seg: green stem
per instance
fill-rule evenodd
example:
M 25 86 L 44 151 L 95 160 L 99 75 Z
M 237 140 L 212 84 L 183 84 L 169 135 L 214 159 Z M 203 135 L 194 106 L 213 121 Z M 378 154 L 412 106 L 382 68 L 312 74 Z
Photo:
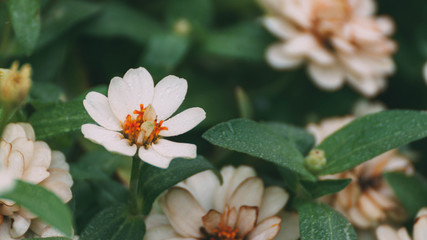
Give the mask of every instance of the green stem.
M 135 214 L 139 214 L 141 209 L 140 208 L 138 202 L 139 202 L 138 193 L 138 184 L 140 169 L 142 164 L 140 163 L 142 162 L 137 155 L 135 155 L 132 160 L 131 178 L 130 181 L 130 211 Z

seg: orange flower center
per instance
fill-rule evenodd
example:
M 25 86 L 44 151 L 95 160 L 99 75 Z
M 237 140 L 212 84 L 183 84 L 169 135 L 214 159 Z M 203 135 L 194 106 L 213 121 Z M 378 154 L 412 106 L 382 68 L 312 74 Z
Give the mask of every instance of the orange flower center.
M 237 234 L 239 231 L 238 227 L 234 229 L 229 226 L 226 226 L 221 222 L 218 227 L 219 228 L 214 229 L 213 231 L 216 236 L 212 236 L 211 235 L 210 240 L 237 240 Z
M 131 144 L 135 144 L 138 146 L 143 146 L 147 149 L 151 143 L 155 142 L 159 139 L 159 135 L 160 131 L 169 129 L 166 127 L 162 127 L 163 120 L 157 122 L 157 118 L 154 110 L 151 105 L 145 108 L 143 104 L 140 104 L 140 110 L 136 110 L 132 113 L 137 115 L 135 119 L 129 114 L 126 118 L 125 122 L 121 124 L 123 129 L 123 133 L 124 137 L 128 139 Z

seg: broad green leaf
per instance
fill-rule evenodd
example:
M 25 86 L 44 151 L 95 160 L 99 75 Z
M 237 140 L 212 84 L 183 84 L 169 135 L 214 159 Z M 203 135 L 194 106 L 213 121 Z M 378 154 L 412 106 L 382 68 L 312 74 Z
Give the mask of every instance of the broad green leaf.
M 314 180 L 314 176 L 306 170 L 303 164 L 304 159 L 294 143 L 289 139 L 284 138 L 260 124 L 250 120 L 244 119 L 235 119 L 230 121 L 218 124 L 207 131 L 203 134 L 203 138 L 215 145 L 232 150 L 248 154 L 274 163 L 278 165 L 289 169 L 302 175 L 307 179 Z
M 21 181 L 17 181 L 17 184 L 14 189 L 8 192 L 1 194 L 0 198 L 9 199 L 24 207 L 37 216 L 46 223 L 62 232 L 67 236 L 71 236 L 72 232 L 72 220 L 70 210 L 64 204 L 55 194 L 40 186 Z
M 147 66 L 163 72 L 171 72 L 178 63 L 180 62 L 187 51 L 189 46 L 189 39 L 186 37 L 174 34 L 175 33 L 163 33 L 165 34 L 154 35 L 150 37 L 147 46 L 147 51 L 144 55 L 141 63 L 143 66 Z
M 174 0 L 169 0 L 166 5 L 165 3 L 167 20 L 172 26 L 177 20 L 186 20 L 190 22 L 190 24 L 197 25 L 209 25 L 212 19 L 213 11 L 212 0 L 182 0 L 178 1 Z
M 88 34 L 100 37 L 124 37 L 142 44 L 146 42 L 150 36 L 155 35 L 164 31 L 161 25 L 143 14 L 142 12 L 127 6 L 121 2 L 108 2 L 103 7 L 101 13 L 84 27 L 84 32 Z
M 340 240 L 356 240 L 357 238 L 355 231 L 352 225 L 348 222 L 346 218 L 327 205 L 312 202 L 308 202 L 296 207 L 297 208 L 299 215 L 300 232 L 301 236 L 301 240 L 313 240 L 317 239 Z
M 228 28 L 227 29 L 211 33 L 206 39 L 204 49 L 208 53 L 227 58 L 231 58 L 238 59 L 256 61 L 264 61 L 264 55 L 266 47 L 270 41 L 269 42 L 269 37 L 259 22 L 244 22 Z
M 328 137 L 316 148 L 324 150 L 327 159 L 327 163 L 323 170 L 320 171 L 320 175 L 332 174 L 344 171 L 350 169 L 387 151 L 427 136 L 427 112 L 404 110 L 390 110 L 368 115 L 355 120 Z
M 294 142 L 302 154 L 305 155 L 311 150 L 314 145 L 315 141 L 314 137 L 304 129 L 302 128 L 296 127 L 288 124 L 276 122 L 261 122 L 262 125 L 272 131 L 281 136 L 285 138 L 288 138 Z
M 212 170 L 221 180 L 221 176 L 214 166 L 202 156 L 199 156 L 194 159 L 187 159 L 179 158 L 173 160 L 167 169 L 162 169 L 146 164 L 143 165 L 140 172 L 139 184 L 139 193 L 141 194 L 143 201 L 143 214 L 148 214 L 150 211 L 154 200 L 164 191 L 178 183 L 197 173 L 207 170 Z
M 142 240 L 145 232 L 145 225 L 142 216 L 131 216 L 128 212 L 128 210 L 125 205 L 114 205 L 104 210 L 94 217 L 88 225 L 81 234 L 81 238 L 85 240 L 124 240 L 122 239 L 131 240 Z
M 43 13 L 41 35 L 38 43 L 38 47 L 44 46 L 46 44 L 54 40 L 61 35 L 77 24 L 93 16 L 101 10 L 101 6 L 95 3 L 87 1 L 75 0 L 71 1 L 65 0 L 57 0 L 52 2 L 53 4 L 47 9 L 46 13 Z
M 130 161 L 129 157 L 112 153 L 105 150 L 103 151 L 92 151 L 84 155 L 80 160 L 75 163 L 71 163 L 71 173 L 74 179 L 104 179 L 110 177 L 124 161 Z
M 412 217 L 415 217 L 419 209 L 423 207 L 427 206 L 427 181 L 419 175 L 411 176 L 407 176 L 403 173 L 397 172 L 388 172 L 384 176 L 392 188 L 395 194 L 402 204 Z
M 335 193 L 340 191 L 346 187 L 351 181 L 351 179 L 338 179 L 336 180 L 325 180 L 314 182 L 309 182 L 303 181 L 302 184 L 304 188 L 308 190 L 312 196 L 312 198 L 317 198 L 326 195 Z
M 78 100 L 63 103 L 59 103 L 52 107 L 50 107 L 39 109 L 30 117 L 29 121 L 35 129 L 36 135 L 38 139 L 44 139 L 55 136 L 61 135 L 63 134 L 80 130 L 82 124 L 89 123 L 93 123 L 93 121 L 84 108 L 82 101 Z
M 26 51 L 28 54 L 32 51 L 36 45 L 40 32 L 40 5 L 38 0 L 8 0 L 8 6 L 9 14 L 13 27 L 16 37 L 18 41 Z

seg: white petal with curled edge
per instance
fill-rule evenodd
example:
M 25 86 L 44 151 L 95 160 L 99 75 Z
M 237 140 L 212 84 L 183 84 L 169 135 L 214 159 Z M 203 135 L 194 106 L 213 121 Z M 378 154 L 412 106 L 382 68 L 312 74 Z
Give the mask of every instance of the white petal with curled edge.
M 268 217 L 272 216 L 276 214 L 284 207 L 287 202 L 289 198 L 289 195 L 283 188 L 275 186 L 271 186 L 267 188 L 266 187 L 264 194 L 264 195 L 258 217 L 258 221 L 261 221 Z
M 24 161 L 23 156 L 20 152 L 14 151 L 12 151 L 9 156 L 8 161 L 9 159 L 9 162 L 7 167 L 3 166 L 10 176 L 17 179 L 21 179 L 24 172 L 24 168 L 25 164 Z
M 179 143 L 171 141 L 164 139 L 160 139 L 154 144 L 152 144 L 152 148 L 163 156 L 175 158 L 179 157 L 188 158 L 195 158 L 197 155 L 197 149 L 196 145 L 192 144 L 184 143 Z
M 188 86 L 186 80 L 172 75 L 169 75 L 161 80 L 155 87 L 154 91 L 154 95 L 152 103 L 158 118 L 158 120 L 165 120 L 171 116 L 179 107 L 185 98 L 187 91 Z
M 301 64 L 303 60 L 303 58 L 301 57 L 291 56 L 283 51 L 283 44 L 274 44 L 268 48 L 266 52 L 266 58 L 268 62 L 273 68 L 280 69 L 285 69 L 294 68 Z
M 12 143 L 12 151 L 16 151 L 23 155 L 24 163 L 25 163 L 25 167 L 29 166 L 32 160 L 32 158 L 34 150 L 34 141 L 31 140 L 27 138 L 16 138 Z M 50 163 L 50 159 L 49 157 L 49 161 Z
M 116 131 L 120 131 L 121 127 L 119 119 L 115 116 L 110 107 L 110 105 L 107 97 L 97 92 L 90 92 L 85 96 L 87 97 L 83 100 L 83 104 L 86 110 L 91 117 L 96 122 L 103 127 L 110 130 Z
M 49 177 L 49 173 L 47 169 L 48 168 L 40 167 L 31 167 L 31 168 L 26 170 L 22 176 L 21 180 L 29 182 L 33 184 L 37 184 L 39 183 L 48 177 Z
M 13 214 L 15 215 L 11 216 L 11 219 L 13 219 L 10 231 L 10 235 L 14 238 L 18 238 L 23 236 L 27 231 L 30 225 L 31 221 L 31 220 L 24 218 L 21 216 L 17 214 Z
M 35 143 L 34 141 L 34 149 L 32 158 L 30 162 L 26 167 L 27 169 L 30 167 L 42 167 L 46 169 L 50 167 L 52 157 L 51 150 L 49 146 L 44 142 L 40 141 L 36 141 Z
M 293 37 L 297 35 L 299 31 L 290 23 L 282 18 L 274 17 L 270 17 L 268 16 L 263 19 L 264 26 L 271 32 L 278 37 L 283 39 L 287 39 Z
M 173 228 L 183 237 L 201 238 L 200 228 L 203 227 L 202 218 L 205 214 L 204 210 L 197 201 L 187 190 L 180 188 L 175 187 L 170 189 L 165 196 L 165 205 L 167 209 L 167 215 Z
M 317 85 L 321 88 L 327 90 L 335 90 L 339 88 L 343 85 L 344 81 L 344 75 L 342 71 L 339 66 L 323 66 L 316 64 L 313 63 L 309 64 L 308 69 L 310 75 L 314 81 L 316 85 Z
M 170 118 L 163 123 L 162 127 L 167 127 L 169 130 L 162 130 L 159 135 L 167 137 L 172 136 L 176 136 L 184 133 L 192 129 L 196 126 L 202 121 L 206 118 L 206 114 L 204 110 L 198 107 L 187 109 L 173 117 Z
M 23 127 L 18 124 L 14 123 L 11 123 L 6 126 L 3 132 L 2 139 L 9 143 L 10 143 L 16 139 L 19 138 L 26 138 L 26 133 Z
M 264 193 L 264 188 L 262 180 L 256 177 L 252 177 L 247 179 L 238 186 L 231 197 L 229 202 L 229 206 L 238 209 L 243 205 L 250 206 L 258 207 L 259 208 L 262 202 L 262 198 Z
M 252 231 L 256 224 L 257 220 L 258 212 L 258 208 L 256 207 L 242 206 L 239 210 L 238 216 L 236 224 L 236 228 L 238 228 L 239 229 L 238 236 L 243 239 L 250 231 Z
M 35 140 L 35 133 L 33 128 L 30 123 L 25 123 L 19 122 L 21 123 L 16 123 L 23 128 L 25 133 L 26 137 L 32 140 Z
M 293 38 L 286 43 L 283 50 L 286 53 L 291 56 L 297 57 L 301 57 L 308 56 L 312 50 L 320 48 L 313 36 L 310 34 L 301 34 L 298 36 Z
M 387 225 L 382 225 L 378 227 L 377 228 L 375 232 L 375 233 L 378 240 L 400 240 L 395 230 L 391 227 Z
M 412 240 L 408 233 L 408 230 L 407 232 L 406 228 L 403 227 L 399 229 L 397 233 L 397 234 L 400 239 L 401 240 Z M 423 236 L 427 236 L 427 235 L 423 235 Z
M 228 200 L 227 196 L 227 192 L 231 183 L 231 178 L 232 180 L 235 170 L 236 169 L 232 166 L 226 166 L 221 169 L 221 175 L 223 180 L 223 184 L 218 187 L 215 191 L 213 195 L 213 208 L 220 212 L 223 212 L 226 204 L 227 199 Z
M 147 231 L 143 239 L 146 240 L 153 240 L 168 239 L 176 237 L 178 237 L 177 235 L 171 226 L 167 225 L 163 225 L 151 229 Z
M 256 176 L 256 174 L 255 170 L 251 167 L 246 166 L 242 165 L 244 166 L 239 166 L 234 172 L 227 189 L 225 190 L 227 191 L 225 196 L 226 202 L 229 201 L 232 195 L 240 184 L 247 179 Z
M 9 219 L 4 219 L 3 223 L 1 224 L 0 225 L 0 239 L 5 240 L 16 240 L 16 239 L 11 237 L 10 232 L 10 227 L 11 223 Z
M 268 218 L 258 223 L 252 232 L 248 235 L 247 239 L 250 240 L 270 240 L 274 239 L 279 232 L 280 230 L 280 225 L 281 221 L 280 217 L 274 216 L 269 218 Z
M 420 215 L 420 211 L 416 220 L 413 228 L 413 232 L 414 240 L 425 240 L 425 238 L 427 235 L 427 214 L 424 213 L 424 215 Z M 426 211 L 425 207 L 424 210 L 421 211 Z
M 211 209 L 210 209 L 207 214 L 202 217 L 203 225 L 207 233 L 211 234 L 215 233 L 214 232 L 218 227 L 221 222 L 222 214 L 215 210 Z
M 62 152 L 58 151 L 52 151 L 52 160 L 49 168 L 52 169 L 59 168 L 57 169 L 62 169 L 68 171 L 69 171 L 69 166 L 65 159 L 65 155 Z
M 137 148 L 133 143 L 131 146 L 127 139 L 124 139 L 120 133 L 112 131 L 106 129 L 93 124 L 84 124 L 81 128 L 84 137 L 88 139 L 105 147 L 108 151 L 122 154 L 127 156 L 131 156 L 135 155 Z
M 108 99 L 110 107 L 112 111 L 119 121 L 124 122 L 128 114 L 132 114 L 135 109 L 134 108 L 136 104 L 135 96 L 132 94 L 131 89 L 127 83 L 122 79 L 118 77 L 114 77 L 111 81 L 109 86 L 108 93 Z
M 0 193 L 3 193 L 9 191 L 14 188 L 15 184 L 15 180 L 14 179 L 8 172 L 3 169 L 0 169 Z
M 139 105 L 142 104 L 146 107 L 151 103 L 153 98 L 154 92 L 154 84 L 153 79 L 149 72 L 143 67 L 140 67 L 136 69 L 129 69 L 125 74 L 123 78 L 127 83 L 129 85 L 133 95 L 135 96 L 136 104 L 134 107 L 135 109 L 139 109 Z
M 138 155 L 142 161 L 143 161 L 151 165 L 161 168 L 168 168 L 169 165 L 173 158 L 171 157 L 167 157 L 162 155 L 156 151 L 151 147 L 148 149 L 143 148 L 145 147 L 140 147 L 139 150 Z

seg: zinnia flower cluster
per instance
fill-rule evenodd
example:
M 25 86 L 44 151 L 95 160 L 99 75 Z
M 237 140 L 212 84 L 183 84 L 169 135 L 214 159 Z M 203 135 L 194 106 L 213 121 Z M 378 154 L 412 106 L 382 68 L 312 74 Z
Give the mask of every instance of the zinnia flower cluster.
M 394 71 L 394 64 L 390 55 L 396 50 L 396 44 L 387 37 L 395 30 L 392 21 L 386 17 L 375 17 L 376 6 L 373 0 L 259 0 L 267 11 L 267 15 L 264 19 L 264 23 L 267 29 L 282 40 L 269 47 L 266 54 L 267 60 L 274 68 L 281 69 L 293 68 L 307 62 L 309 74 L 317 86 L 326 90 L 335 90 L 341 87 L 346 80 L 351 86 L 364 95 L 370 97 L 375 95 L 386 86 L 386 77 Z
M 6 126 L 1 140 L 0 153 L 1 172 L 12 178 L 40 185 L 52 191 L 65 203 L 71 200 L 72 196 L 71 189 L 73 182 L 69 171 L 69 167 L 65 160 L 65 156 L 60 151 L 52 151 L 46 143 L 42 141 L 35 141 L 35 134 L 32 126 L 26 123 L 11 123 Z M 41 237 L 62 236 L 61 233 L 40 221 L 32 214 L 12 201 L 4 199 L 0 199 L 0 239 L 7 240 L 21 239 L 25 237 Z
M 88 93 L 83 103 L 88 113 L 100 126 L 93 124 L 84 124 L 81 129 L 84 136 L 94 142 L 102 145 L 109 151 L 133 157 L 137 152 L 140 159 L 152 165 L 162 168 L 167 168 L 173 158 L 181 157 L 188 158 L 195 158 L 197 146 L 192 144 L 174 142 L 161 138 L 180 135 L 190 130 L 206 118 L 205 110 L 197 107 L 190 108 L 172 117 L 171 116 L 179 107 L 184 100 L 187 90 L 187 81 L 172 75 L 165 77 L 154 87 L 153 79 L 145 68 L 141 68 L 128 70 L 123 78 L 115 77 L 111 80 L 108 91 L 108 97 L 96 92 Z
M 321 199 L 345 215 L 354 226 L 360 229 L 371 229 L 386 221 L 402 222 L 405 218 L 405 212 L 403 208 L 397 200 L 391 188 L 383 177 L 383 173 L 390 171 L 399 171 L 408 174 L 413 174 L 414 170 L 411 161 L 402 155 L 398 154 L 397 150 L 391 150 L 376 157 L 364 163 L 359 165 L 353 169 L 342 173 L 321 177 L 324 179 L 351 179 L 352 181 L 345 189 L 335 194 L 327 196 Z M 348 117 L 327 119 L 318 124 L 309 124 L 308 129 L 315 137 L 318 144 L 330 134 L 339 129 L 354 119 L 354 117 Z
M 224 185 L 220 185 L 215 175 L 209 171 L 202 172 L 191 177 L 168 190 L 159 200 L 159 204 L 164 214 L 151 213 L 146 220 L 147 230 L 144 240 L 166 240 L 170 239 L 207 240 L 236 240 L 240 239 L 253 240 L 270 240 L 276 237 L 280 229 L 281 218 L 276 215 L 285 205 L 289 197 L 288 193 L 282 188 L 276 186 L 264 187 L 263 181 L 257 177 L 254 169 L 243 165 L 237 168 L 228 166 L 221 169 Z

